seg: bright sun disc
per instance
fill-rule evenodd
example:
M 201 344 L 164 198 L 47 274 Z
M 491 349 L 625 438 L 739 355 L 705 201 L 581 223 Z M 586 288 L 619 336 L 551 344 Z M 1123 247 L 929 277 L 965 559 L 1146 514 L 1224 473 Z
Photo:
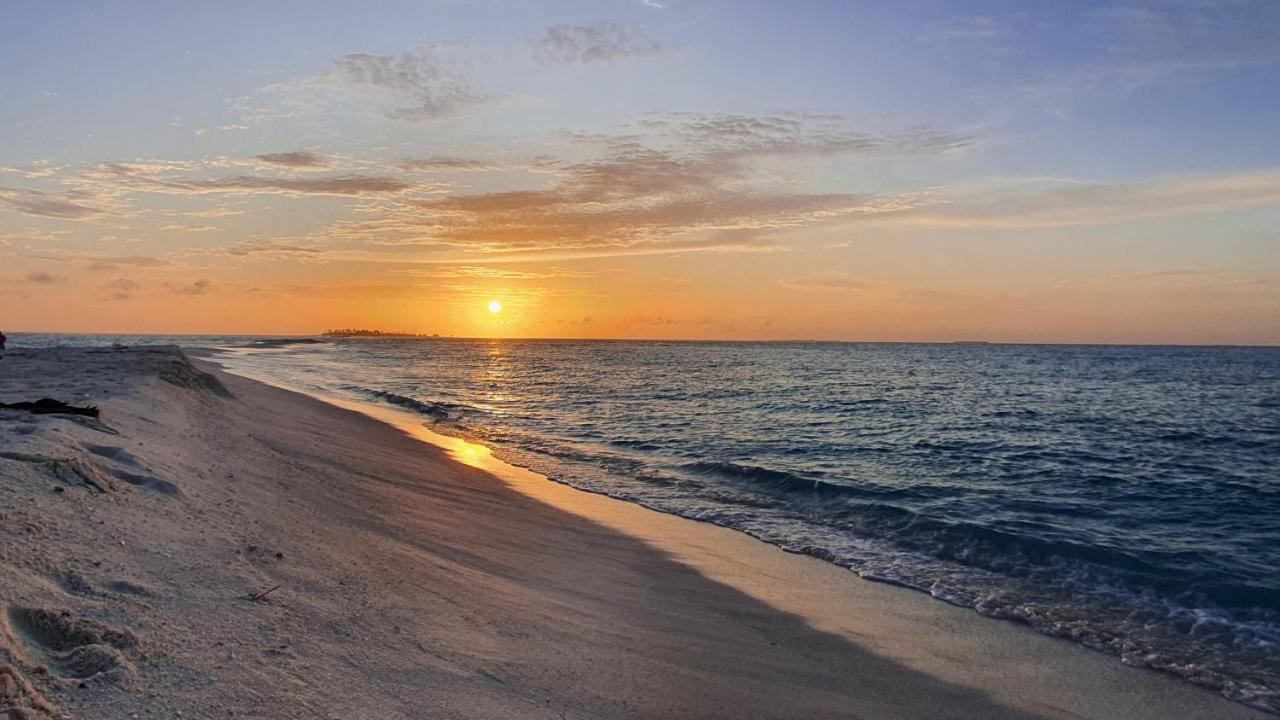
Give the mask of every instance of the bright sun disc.
M 488 303 L 488 311 L 495 314 L 501 312 L 502 308 L 501 303 L 495 300 Z

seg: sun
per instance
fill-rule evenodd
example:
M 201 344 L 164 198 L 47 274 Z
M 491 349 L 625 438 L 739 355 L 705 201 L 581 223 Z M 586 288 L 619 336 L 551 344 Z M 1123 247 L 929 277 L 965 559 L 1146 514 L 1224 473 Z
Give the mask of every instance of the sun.
M 502 309 L 502 305 L 498 300 L 494 300 L 489 302 L 488 307 L 488 311 L 493 314 L 501 313 Z

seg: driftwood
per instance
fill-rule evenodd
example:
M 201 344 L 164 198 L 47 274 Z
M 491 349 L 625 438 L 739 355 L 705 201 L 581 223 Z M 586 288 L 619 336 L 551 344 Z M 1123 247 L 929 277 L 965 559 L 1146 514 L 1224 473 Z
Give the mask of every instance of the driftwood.
M 15 403 L 0 403 L 0 409 L 8 409 L 21 410 L 36 414 L 72 414 L 98 418 L 100 413 L 98 408 L 93 406 L 87 407 L 76 407 L 63 402 L 49 398 L 43 398 L 33 402 L 26 401 Z

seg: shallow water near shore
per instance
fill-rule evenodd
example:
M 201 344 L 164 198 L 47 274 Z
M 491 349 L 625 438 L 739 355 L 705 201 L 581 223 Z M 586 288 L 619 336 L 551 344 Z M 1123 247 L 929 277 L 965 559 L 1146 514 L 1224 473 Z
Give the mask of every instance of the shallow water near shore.
M 1273 712 L 1280 711 L 1280 357 L 1278 349 L 1114 347 L 411 340 L 340 340 L 315 344 L 246 347 L 246 338 L 176 338 L 181 344 L 236 346 L 219 359 L 230 367 L 289 385 L 410 409 L 436 430 L 485 443 L 503 458 L 567 484 L 741 530 L 783 547 L 841 564 L 869 578 L 911 587 L 988 615 L 1015 620 L 1120 656 L 1127 663 L 1163 669 Z M 138 338 L 15 336 L 14 344 L 138 342 Z

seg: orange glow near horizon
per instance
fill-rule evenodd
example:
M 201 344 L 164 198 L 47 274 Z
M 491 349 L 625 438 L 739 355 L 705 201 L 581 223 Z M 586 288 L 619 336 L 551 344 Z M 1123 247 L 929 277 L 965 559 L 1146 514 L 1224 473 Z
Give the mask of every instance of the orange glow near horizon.
M 195 3 L 122 3 L 107 15 L 70 3 L 0 3 L 0 26 L 24 29 L 0 50 L 7 73 L 0 73 L 0 329 L 8 333 L 301 336 L 341 328 L 453 338 L 1280 345 L 1280 137 L 1270 129 L 1279 115 L 1280 3 L 1255 1 L 1257 13 L 1226 3 L 1057 3 L 1044 12 L 970 13 L 940 2 L 874 12 L 845 9 L 849 3 L 753 4 L 629 0 L 602 14 L 599 2 L 495 13 L 490 3 L 400 2 L 395 13 L 368 13 L 357 3 L 309 3 L 303 23 L 289 4 L 264 3 L 287 34 L 261 32 L 264 11 Z M 169 27 L 207 27 L 216 41 L 196 42 Z M 811 69 L 874 66 L 864 77 Z

